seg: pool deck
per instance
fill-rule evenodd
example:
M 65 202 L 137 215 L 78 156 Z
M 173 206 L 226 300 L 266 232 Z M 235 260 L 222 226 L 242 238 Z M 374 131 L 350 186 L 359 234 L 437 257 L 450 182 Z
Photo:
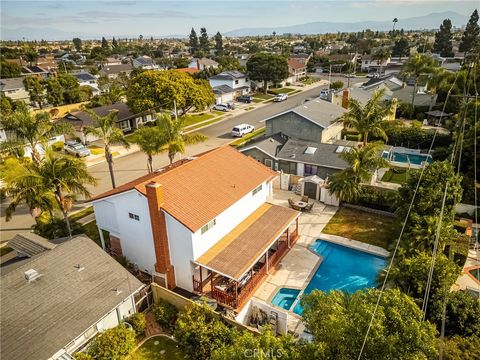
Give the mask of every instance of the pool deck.
M 457 290 L 474 289 L 480 293 L 480 283 L 474 278 L 472 274 L 469 273 L 470 270 L 480 267 L 480 250 L 470 249 L 461 275 L 459 277 L 454 285 L 453 284 L 452 290 Z
M 299 219 L 299 233 L 300 237 L 297 242 L 281 261 L 274 272 L 271 272 L 254 294 L 253 297 L 272 306 L 271 301 L 280 288 L 284 287 L 302 290 L 306 287 L 315 272 L 321 264 L 322 258 L 308 247 L 321 237 L 321 239 L 380 256 L 388 256 L 389 252 L 382 248 L 338 236 L 325 234 L 321 233 L 323 229 L 339 208 L 325 205 L 315 200 L 315 205 L 310 213 L 302 213 Z M 289 310 L 288 325 L 288 330 L 297 334 L 302 334 L 305 327 L 300 316 Z M 283 206 L 288 206 L 288 198 L 299 198 L 292 192 L 275 190 L 275 195 L 268 200 L 275 204 Z M 290 308 L 293 309 L 295 304 Z

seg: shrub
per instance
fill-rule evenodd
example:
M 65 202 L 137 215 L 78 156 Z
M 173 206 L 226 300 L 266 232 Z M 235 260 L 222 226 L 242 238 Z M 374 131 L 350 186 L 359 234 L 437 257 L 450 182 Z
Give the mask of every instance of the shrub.
M 178 309 L 172 304 L 162 299 L 160 299 L 153 307 L 153 313 L 157 321 L 161 327 L 167 330 L 172 330 L 178 315 Z
M 453 337 L 445 339 L 444 350 L 444 360 L 473 360 L 480 359 L 480 338 L 476 336 L 466 337 L 455 336 Z
M 135 347 L 135 332 L 129 329 L 124 325 L 122 324 L 114 328 L 109 329 L 99 334 L 94 340 L 88 353 L 93 356 L 96 360 L 121 360 L 128 356 L 132 352 Z
M 51 147 L 53 151 L 58 151 L 56 152 L 63 150 L 64 143 L 63 141 L 59 141 L 54 143 L 51 145 Z
M 73 358 L 76 360 L 94 360 L 94 358 L 90 354 L 82 352 L 77 352 L 73 354 Z
M 362 135 L 360 134 L 352 135 L 354 134 L 350 134 L 345 136 L 345 139 L 351 141 L 361 141 Z
M 332 83 L 331 82 L 330 88 L 335 90 L 339 90 L 343 88 L 344 84 L 342 81 L 336 81 Z
M 137 337 L 143 336 L 145 334 L 146 324 L 146 319 L 144 314 L 142 313 L 135 313 L 128 318 L 127 321 L 133 328 L 135 332 Z
M 383 211 L 394 212 L 400 199 L 398 192 L 393 190 L 383 189 L 378 188 L 369 186 L 362 186 L 362 191 L 360 195 L 353 203 L 359 205 Z
M 289 86 L 292 84 L 290 82 L 285 82 L 287 83 L 284 85 Z

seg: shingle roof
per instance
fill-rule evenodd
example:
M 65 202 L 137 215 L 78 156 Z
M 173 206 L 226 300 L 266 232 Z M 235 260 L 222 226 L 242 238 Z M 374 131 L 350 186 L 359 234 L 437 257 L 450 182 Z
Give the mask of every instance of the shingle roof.
M 231 71 L 224 71 L 220 73 L 209 78 L 209 79 L 218 80 L 230 80 L 241 79 L 246 77 L 246 75 L 239 71 L 233 70 Z
M 117 74 L 123 72 L 128 72 L 132 71 L 132 65 L 130 64 L 121 64 L 119 65 L 108 65 L 102 68 L 100 72 L 107 75 Z
M 77 80 L 82 81 L 89 81 L 96 80 L 96 78 L 91 74 L 87 72 L 81 72 L 83 73 L 79 73 L 73 74 Z
M 1 276 L 1 338 L 2 360 L 29 360 L 48 359 L 88 329 L 124 300 L 143 286 L 139 281 L 90 239 L 83 236 L 79 236 L 37 256 L 13 271 Z M 32 268 L 40 273 L 41 277 L 29 282 L 25 279 L 24 272 Z M 78 266 L 85 268 L 79 272 Z
M 348 165 L 346 161 L 342 159 L 336 151 L 340 147 L 333 144 L 320 143 L 304 141 L 302 140 L 289 139 L 283 146 L 278 153 L 277 158 L 289 161 L 299 162 L 314 165 L 339 169 L 345 169 Z M 312 154 L 305 154 L 306 147 L 314 148 L 317 150 Z
M 212 89 L 214 93 L 218 95 L 232 93 L 238 90 L 235 90 L 231 87 L 227 85 L 220 85 L 213 88 Z
M 52 250 L 56 245 L 50 242 L 44 238 L 40 236 L 33 233 L 20 233 L 8 242 L 8 246 L 17 251 L 21 253 L 30 257 L 41 253 L 47 250 Z
M 147 56 L 143 56 L 135 59 L 136 61 L 142 65 L 151 65 L 155 64 L 152 58 L 151 58 Z
M 268 137 L 265 137 L 256 141 L 248 143 L 247 145 L 239 149 L 239 151 L 243 152 L 253 148 L 257 148 L 263 152 L 271 156 L 272 157 L 276 158 L 278 152 L 280 148 L 284 145 L 288 138 L 278 133 L 272 135 Z
M 100 195 L 93 199 L 93 201 L 130 190 L 135 189 L 146 196 L 145 185 L 152 181 L 163 184 L 164 202 L 163 210 L 165 211 L 194 232 L 213 219 L 265 181 L 269 181 L 277 176 L 275 172 L 249 157 L 228 146 L 224 146 L 203 154 L 168 171 L 143 177 L 123 186 Z
M 288 59 L 287 62 L 289 67 L 295 69 L 299 69 L 306 68 L 306 65 L 302 64 L 302 63 L 295 59 Z
M 22 89 L 24 88 L 23 79 L 22 77 L 18 77 L 14 78 L 2 79 L 0 81 L 0 90 L 3 91 L 13 90 Z

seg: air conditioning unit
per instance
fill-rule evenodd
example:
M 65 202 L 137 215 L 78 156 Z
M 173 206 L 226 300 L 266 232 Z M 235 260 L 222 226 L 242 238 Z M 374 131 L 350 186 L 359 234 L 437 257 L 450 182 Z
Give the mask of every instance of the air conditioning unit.
M 37 279 L 42 276 L 42 275 L 35 270 L 34 269 L 30 269 L 24 272 L 26 273 L 24 273 L 26 280 L 29 282 L 31 282 Z

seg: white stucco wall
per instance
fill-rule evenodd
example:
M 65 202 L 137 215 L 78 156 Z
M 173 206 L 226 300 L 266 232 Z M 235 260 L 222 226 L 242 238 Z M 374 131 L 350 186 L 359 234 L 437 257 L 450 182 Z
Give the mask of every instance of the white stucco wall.
M 341 134 L 343 127 L 344 126 L 340 123 L 334 123 L 336 124 L 332 124 L 327 128 L 322 131 L 321 140 L 322 143 L 328 143 L 332 141 L 333 140 L 337 140 L 341 139 Z
M 156 261 L 155 256 L 149 211 L 146 197 L 135 190 L 133 190 L 102 200 L 96 201 L 93 203 L 97 224 L 100 228 L 108 231 L 114 236 L 118 237 L 121 243 L 123 255 L 131 262 L 136 263 L 140 270 L 146 271 L 150 273 L 154 272 L 154 265 Z M 129 212 L 139 216 L 139 221 L 129 218 Z

